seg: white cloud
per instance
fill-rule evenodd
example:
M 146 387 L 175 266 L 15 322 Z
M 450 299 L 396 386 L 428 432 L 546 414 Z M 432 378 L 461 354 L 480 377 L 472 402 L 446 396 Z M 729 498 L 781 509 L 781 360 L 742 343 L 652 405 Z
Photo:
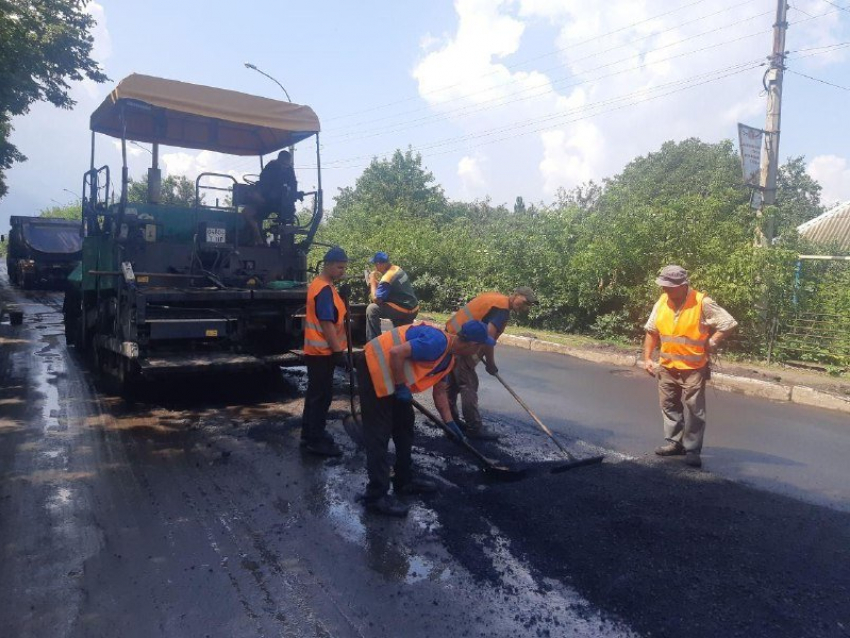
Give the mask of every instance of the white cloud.
M 85 5 L 84 11 L 89 14 L 95 19 L 96 23 L 91 32 L 93 39 L 93 45 L 91 57 L 95 60 L 103 67 L 105 63 L 112 55 L 112 43 L 111 36 L 108 29 L 105 11 L 103 6 L 97 2 L 92 1 Z M 89 98 L 95 98 L 102 94 L 98 84 L 88 79 L 84 79 L 79 83 Z
M 469 199 L 473 199 L 487 195 L 487 181 L 481 164 L 486 163 L 486 159 L 479 157 L 465 156 L 458 162 L 457 173 L 461 180 L 465 198 Z
M 773 9 L 756 3 L 683 4 L 679 11 L 665 0 L 610 0 L 601 4 L 575 0 L 456 0 L 457 29 L 438 44 L 431 39 L 413 73 L 421 97 L 430 105 L 439 121 L 450 120 L 461 132 L 435 146 L 441 152 L 461 155 L 457 173 L 461 190 L 467 190 L 476 165 L 470 162 L 480 147 L 495 143 L 499 154 L 516 158 L 515 163 L 493 166 L 487 173 L 496 197 L 509 199 L 520 189 L 539 183 L 547 195 L 587 180 L 614 175 L 633 157 L 655 150 L 664 141 L 694 136 L 710 141 L 736 137 L 736 121 L 759 121 L 766 105 L 760 93 L 764 55 L 770 45 Z M 796 49 L 839 42 L 842 29 L 836 14 L 810 20 L 799 11 L 792 17 Z M 548 44 L 536 39 L 534 52 L 523 56 L 527 34 L 551 33 L 554 25 L 556 33 Z M 801 7 L 815 16 L 830 12 L 820 0 L 805 0 Z M 528 167 L 537 167 L 537 175 L 529 175 Z
M 813 158 L 808 165 L 808 172 L 823 188 L 821 200 L 825 205 L 830 206 L 835 203 L 840 202 L 850 201 L 850 162 L 845 158 L 834 155 L 822 155 Z

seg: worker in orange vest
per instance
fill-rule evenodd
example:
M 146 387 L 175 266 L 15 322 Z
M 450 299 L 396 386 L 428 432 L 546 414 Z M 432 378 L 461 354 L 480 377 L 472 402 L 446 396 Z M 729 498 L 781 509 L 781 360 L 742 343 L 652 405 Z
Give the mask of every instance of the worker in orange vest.
M 645 327 L 643 366 L 648 374 L 657 377 L 666 444 L 656 449 L 655 454 L 662 456 L 684 456 L 686 464 L 693 467 L 702 467 L 701 455 L 706 421 L 705 412 L 705 387 L 710 374 L 709 355 L 738 326 L 734 318 L 705 294 L 690 287 L 688 273 L 682 266 L 668 265 L 661 270 L 656 282 L 664 292 L 656 303 Z M 653 352 L 660 345 L 658 365 L 653 359 Z
M 390 320 L 394 327 L 411 324 L 416 318 L 419 310 L 419 302 L 407 273 L 398 266 L 391 262 L 387 253 L 379 250 L 369 261 L 376 267 L 368 276 L 371 303 L 367 307 L 366 312 L 367 332 L 366 336 L 367 342 L 381 334 L 381 320 L 385 318 Z
M 346 307 L 334 284 L 344 277 L 348 262 L 347 254 L 341 247 L 332 247 L 324 256 L 322 271 L 308 286 L 304 338 L 304 349 L 308 378 L 308 383 L 302 418 L 301 445 L 307 452 L 321 456 L 333 457 L 342 455 L 330 434 L 326 432 L 326 418 L 332 400 L 334 370 L 337 365 L 350 369 L 346 351 L 347 347 L 345 324 Z
M 457 356 L 472 355 L 482 347 L 493 347 L 496 342 L 488 334 L 486 325 L 479 321 L 470 321 L 465 324 L 456 336 L 437 328 L 422 324 L 398 327 L 369 341 L 356 359 L 367 462 L 368 482 L 364 500 L 367 511 L 388 516 L 405 516 L 409 508 L 395 497 L 428 493 L 436 490 L 435 482 L 413 475 L 411 457 L 414 429 L 413 394 L 432 388 L 434 404 L 448 427 L 462 437 L 460 430 L 452 418 L 447 399 L 445 378 L 452 370 Z M 394 495 L 389 494 L 391 479 L 388 446 L 391 437 L 395 447 L 395 463 L 392 481 Z
M 461 424 L 469 438 L 481 440 L 498 440 L 499 436 L 484 425 L 478 407 L 478 397 L 479 379 L 475 368 L 483 357 L 486 371 L 492 375 L 498 372 L 495 360 L 494 348 L 482 348 L 481 356 L 460 356 L 448 381 L 448 394 L 450 406 L 456 421 L 460 422 L 457 411 L 457 397 L 460 396 L 462 413 L 464 418 Z M 446 331 L 455 335 L 468 320 L 479 320 L 487 325 L 489 336 L 496 340 L 501 336 L 510 318 L 510 311 L 525 313 L 531 305 L 539 303 L 537 297 L 530 287 L 520 286 L 510 296 L 495 292 L 485 292 L 475 297 L 450 317 L 446 324 Z

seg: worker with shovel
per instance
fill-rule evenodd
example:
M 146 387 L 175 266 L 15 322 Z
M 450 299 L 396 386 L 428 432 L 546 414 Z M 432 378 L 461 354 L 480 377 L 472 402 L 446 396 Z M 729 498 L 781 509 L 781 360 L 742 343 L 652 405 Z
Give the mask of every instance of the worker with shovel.
M 394 327 L 411 324 L 415 320 L 419 310 L 419 302 L 407 273 L 398 266 L 391 263 L 387 252 L 378 251 L 370 260 L 376 268 L 367 277 L 370 288 L 370 303 L 366 310 L 367 331 L 366 338 L 368 342 L 381 334 L 381 320 L 385 318 L 390 320 Z
M 301 446 L 308 452 L 319 456 L 334 457 L 341 455 L 341 451 L 326 430 L 326 418 L 332 400 L 334 368 L 340 365 L 350 370 L 350 362 L 346 354 L 347 342 L 345 326 L 346 306 L 334 285 L 344 277 L 348 262 L 347 254 L 341 247 L 332 247 L 324 256 L 322 271 L 310 284 L 307 294 L 304 349 L 308 378 L 308 383 L 302 419 Z
M 412 469 L 412 448 L 414 428 L 413 394 L 432 388 L 434 404 L 449 430 L 464 438 L 452 416 L 449 408 L 444 378 L 451 372 L 457 357 L 471 355 L 481 347 L 492 347 L 497 342 L 488 335 L 487 326 L 479 321 L 469 321 L 454 335 L 428 325 L 413 325 L 396 328 L 371 340 L 356 358 L 364 440 L 366 450 L 368 482 L 364 499 L 367 511 L 383 515 L 403 517 L 409 508 L 394 497 L 434 492 L 437 488 L 433 482 L 414 475 Z M 388 444 L 391 437 L 394 443 L 396 458 L 392 480 L 394 496 L 390 495 L 391 469 L 388 457 Z
M 460 394 L 462 412 L 464 419 L 463 423 L 467 438 L 481 440 L 498 440 L 499 436 L 484 425 L 478 408 L 478 395 L 479 379 L 475 368 L 483 357 L 485 369 L 490 375 L 498 374 L 493 347 L 483 347 L 480 352 L 459 357 L 448 382 L 448 395 L 450 407 L 456 421 L 460 421 L 457 412 L 457 398 Z M 472 320 L 480 321 L 487 325 L 489 336 L 496 340 L 502 335 L 509 320 L 511 311 L 525 313 L 531 305 L 539 303 L 531 287 L 523 286 L 517 288 L 510 296 L 495 292 L 485 292 L 475 297 L 451 316 L 446 325 L 446 332 L 457 335 L 465 323 Z
M 686 465 L 701 468 L 701 452 L 706 421 L 705 412 L 705 389 L 709 374 L 709 356 L 737 325 L 734 318 L 704 293 L 692 289 L 689 284 L 688 272 L 680 265 L 668 265 L 661 270 L 656 282 L 664 291 L 655 305 L 645 326 L 644 359 L 643 366 L 647 373 L 657 378 L 665 438 L 668 443 L 656 449 L 655 454 L 662 456 L 684 456 Z M 653 359 L 653 352 L 660 343 L 659 365 Z

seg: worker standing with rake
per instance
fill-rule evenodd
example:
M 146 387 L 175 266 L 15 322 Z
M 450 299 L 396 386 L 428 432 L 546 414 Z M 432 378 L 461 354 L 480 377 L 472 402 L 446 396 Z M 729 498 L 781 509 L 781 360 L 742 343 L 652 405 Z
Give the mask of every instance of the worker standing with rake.
M 498 374 L 493 347 L 483 347 L 480 355 L 460 355 L 448 382 L 448 395 L 451 410 L 455 420 L 459 421 L 457 410 L 457 399 L 460 395 L 465 432 L 470 439 L 485 440 L 498 440 L 498 435 L 484 425 L 478 408 L 478 395 L 479 379 L 475 368 L 483 357 L 486 371 L 492 375 Z M 475 297 L 450 317 L 446 324 L 446 332 L 457 335 L 466 323 L 474 320 L 483 322 L 487 327 L 489 335 L 495 342 L 504 331 L 510 318 L 510 312 L 526 313 L 531 305 L 537 304 L 538 300 L 531 287 L 523 286 L 517 288 L 510 296 L 495 292 L 485 292 Z

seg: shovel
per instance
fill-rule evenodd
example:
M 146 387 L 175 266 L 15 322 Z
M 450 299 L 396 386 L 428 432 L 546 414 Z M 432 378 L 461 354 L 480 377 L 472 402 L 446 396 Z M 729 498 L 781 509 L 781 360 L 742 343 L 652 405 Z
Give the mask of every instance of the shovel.
M 350 292 L 350 287 L 346 286 L 341 290 L 346 312 L 344 323 L 346 332 L 347 344 L 347 353 L 349 364 L 348 376 L 349 382 L 350 414 L 343 418 L 343 427 L 358 449 L 365 448 L 365 441 L 362 422 L 355 403 L 356 387 L 354 375 L 354 367 L 352 343 L 352 335 L 349 300 Z
M 448 434 L 451 438 L 457 442 L 476 458 L 482 466 L 483 471 L 488 473 L 500 480 L 518 480 L 524 477 L 526 473 L 525 469 L 510 468 L 484 456 L 481 452 L 471 445 L 465 436 L 458 437 L 457 433 L 448 428 L 440 418 L 416 400 L 412 401 L 413 406 Z
M 595 456 L 582 459 L 579 459 L 570 453 L 554 435 L 551 431 L 536 415 L 531 409 L 507 383 L 502 378 L 497 372 L 495 377 L 526 411 L 540 428 L 558 447 L 568 460 L 568 462 L 552 468 L 549 472 L 555 474 L 570 470 L 579 467 L 601 463 L 604 459 L 604 455 Z

